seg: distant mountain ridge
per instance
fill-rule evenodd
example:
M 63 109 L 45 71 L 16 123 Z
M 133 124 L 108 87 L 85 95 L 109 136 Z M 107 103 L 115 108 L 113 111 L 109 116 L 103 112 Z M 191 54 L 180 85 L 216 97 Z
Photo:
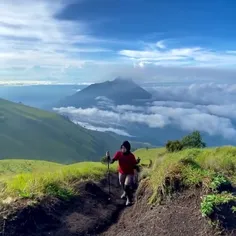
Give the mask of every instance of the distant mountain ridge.
M 50 161 L 65 164 L 69 164 L 84 161 L 99 161 L 108 149 L 112 153 L 118 150 L 123 139 L 123 137 L 111 133 L 88 130 L 76 124 L 64 117 L 55 113 L 45 111 L 18 103 L 11 102 L 0 98 L 0 159 L 25 159 Z M 147 147 L 151 145 L 146 143 L 132 142 L 133 148 Z
M 77 125 L 61 116 L 54 113 L 45 111 L 0 99 L 0 159 L 6 159 L 13 158 L 37 160 L 44 160 L 67 164 L 82 161 L 91 161 L 99 160 L 107 150 L 111 150 L 113 153 L 120 145 L 121 137 L 105 133 L 87 130 Z
M 57 107 L 69 107 L 67 106 L 79 107 L 86 108 L 84 107 L 96 106 L 100 100 L 106 100 L 106 102 L 111 102 L 116 105 L 129 104 L 135 104 L 141 101 L 150 100 L 152 97 L 152 95 L 144 89 L 138 85 L 131 79 L 118 78 L 111 81 L 108 81 L 100 83 L 95 83 L 72 95 L 65 98 L 58 102 Z

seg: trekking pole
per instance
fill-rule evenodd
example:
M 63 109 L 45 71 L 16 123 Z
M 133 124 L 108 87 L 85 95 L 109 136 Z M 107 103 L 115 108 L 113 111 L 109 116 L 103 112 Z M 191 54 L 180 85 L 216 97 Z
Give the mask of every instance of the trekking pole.
M 109 199 L 107 200 L 110 200 L 111 190 L 110 175 L 110 155 L 108 151 L 107 153 L 107 161 L 108 165 L 107 163 L 108 171 L 108 181 L 109 195 Z

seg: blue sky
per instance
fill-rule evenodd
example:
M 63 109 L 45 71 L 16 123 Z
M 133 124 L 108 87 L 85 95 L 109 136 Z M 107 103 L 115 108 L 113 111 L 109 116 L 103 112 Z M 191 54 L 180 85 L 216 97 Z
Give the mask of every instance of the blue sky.
M 89 82 L 98 80 L 111 79 L 116 76 L 127 76 L 143 80 L 189 80 L 199 78 L 199 80 L 235 80 L 236 74 L 235 70 L 236 60 L 236 33 L 235 29 L 236 21 L 236 2 L 232 0 L 210 0 L 206 1 L 166 0 L 61 0 L 57 1 L 45 0 L 34 1 L 30 0 L 0 0 L 0 83 L 14 83 L 18 81 L 40 83 L 51 83 Z

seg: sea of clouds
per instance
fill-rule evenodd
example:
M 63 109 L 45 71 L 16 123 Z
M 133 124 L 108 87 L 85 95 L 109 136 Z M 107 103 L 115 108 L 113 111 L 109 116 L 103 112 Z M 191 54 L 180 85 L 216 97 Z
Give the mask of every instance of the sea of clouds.
M 122 135 L 130 136 L 134 134 L 127 132 L 127 127 L 131 124 L 139 124 L 146 125 L 151 128 L 163 128 L 172 125 L 184 131 L 189 131 L 198 130 L 206 133 L 210 135 L 219 135 L 229 140 L 236 139 L 236 84 L 227 84 L 205 83 L 203 84 L 185 84 L 176 86 L 170 85 L 158 85 L 150 87 L 144 87 L 153 94 L 154 100 L 142 106 L 135 106 L 126 104 L 115 106 L 112 101 L 104 97 L 97 98 L 98 106 L 84 109 L 80 108 L 68 107 L 54 108 L 55 111 L 67 116 L 76 123 L 83 125 L 87 128 L 103 131 L 110 131 Z

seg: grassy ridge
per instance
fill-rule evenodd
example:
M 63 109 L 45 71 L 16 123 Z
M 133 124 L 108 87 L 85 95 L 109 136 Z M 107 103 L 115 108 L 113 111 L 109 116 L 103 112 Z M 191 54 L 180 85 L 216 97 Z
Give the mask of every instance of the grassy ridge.
M 196 179 L 198 175 L 200 180 L 203 176 L 200 175 L 206 172 L 211 173 L 209 172 L 219 173 L 223 174 L 227 176 L 234 182 L 235 182 L 236 158 L 236 147 L 229 147 L 223 147 L 204 149 L 188 149 L 180 152 L 172 153 L 166 153 L 163 157 L 156 160 L 154 168 L 151 174 L 151 178 L 153 185 L 158 186 L 162 184 L 164 180 L 164 178 L 173 172 L 181 171 L 181 173 L 186 175 L 185 177 L 190 178 L 191 173 Z M 187 173 L 188 169 L 183 169 L 187 167 L 188 168 L 193 168 L 193 172 Z
M 8 159 L 12 158 L 41 160 L 56 162 L 65 164 L 69 164 L 81 161 L 90 161 L 99 160 L 106 150 L 115 151 L 121 142 L 117 136 L 88 130 L 74 124 L 65 118 L 54 113 L 45 111 L 0 99 L 0 159 Z
M 103 164 L 95 162 L 82 162 L 77 164 L 67 165 L 60 165 L 51 163 L 43 162 L 38 163 L 34 162 L 32 170 L 41 164 L 42 169 L 30 173 L 28 170 L 24 169 L 25 162 L 22 161 L 22 173 L 18 174 L 19 169 L 13 174 L 7 178 L 1 178 L 2 191 L 0 196 L 3 200 L 7 197 L 20 198 L 32 198 L 39 197 L 45 195 L 51 195 L 59 197 L 65 199 L 77 193 L 75 192 L 74 185 L 79 181 L 88 180 L 98 180 L 102 178 L 106 175 L 107 171 L 107 166 Z M 111 171 L 115 171 L 116 165 L 111 166 Z M 2 164 L 0 161 L 0 166 Z
M 153 191 L 153 193 L 150 199 L 150 203 L 156 203 L 171 195 L 180 188 L 192 188 L 201 187 L 203 193 L 200 209 L 203 217 L 207 217 L 211 220 L 213 220 L 212 225 L 215 225 L 215 219 L 214 214 L 223 214 L 227 213 L 222 217 L 227 221 L 233 220 L 230 217 L 236 218 L 236 198 L 234 192 L 234 188 L 236 184 L 236 177 L 235 173 L 236 167 L 236 147 L 227 146 L 225 147 L 203 149 L 189 149 L 182 151 L 173 153 L 169 153 L 160 149 L 158 151 L 152 150 L 149 154 L 149 158 L 155 160 L 153 168 L 145 177 L 148 177 L 148 181 Z M 146 159 L 149 153 L 145 150 L 139 150 L 139 156 Z
M 181 183 L 188 187 L 195 186 L 200 184 L 205 185 L 214 192 L 218 185 L 224 182 L 226 178 L 234 185 L 236 182 L 235 174 L 236 162 L 236 147 L 219 147 L 221 148 L 199 149 L 190 149 L 175 153 L 168 153 L 164 148 L 156 149 L 140 149 L 135 152 L 136 157 L 141 157 L 141 164 L 148 164 L 151 159 L 153 162 L 153 168 L 145 170 L 153 191 L 152 202 L 159 198 L 160 191 L 166 195 L 171 192 L 170 186 L 165 185 L 168 177 L 170 182 L 179 179 Z M 6 169 L 6 173 L 16 173 L 10 178 L 5 178 L 1 180 L 3 190 L 1 194 L 1 199 L 7 196 L 16 197 L 28 197 L 30 198 L 42 195 L 55 195 L 61 197 L 67 197 L 74 194 L 73 186 L 78 181 L 86 179 L 98 180 L 105 176 L 107 172 L 107 166 L 101 163 L 87 162 L 65 166 L 52 163 L 42 162 L 31 162 L 31 168 L 28 161 L 18 161 L 19 167 L 12 170 L 12 166 L 17 166 L 17 161 L 11 162 L 4 161 L 0 162 L 0 170 L 5 168 L 6 164 L 10 166 Z M 112 171 L 115 171 L 117 165 L 112 165 Z
M 15 175 L 25 173 L 42 173 L 56 170 L 61 167 L 63 167 L 63 165 L 57 163 L 44 161 L 30 160 L 17 160 L 11 159 L 13 160 L 0 160 L 0 181 L 2 180 L 6 180 L 13 177 Z
M 62 164 L 58 164 L 58 163 L 44 161 L 32 160 L 24 160 L 12 159 L 10 160 L 0 160 L 0 177 L 18 174 L 26 172 L 32 173 L 33 172 L 40 172 L 51 171 L 58 168 L 63 166 Z
M 98 162 L 82 162 L 77 164 L 67 165 L 63 165 L 51 162 L 41 161 L 17 160 L 0 160 L 0 182 L 2 189 L 0 194 L 0 198 L 4 199 L 8 197 L 19 198 L 33 198 L 45 195 L 52 195 L 64 198 L 69 197 L 74 194 L 77 194 L 73 188 L 74 184 L 81 180 L 89 179 L 94 180 L 98 180 L 104 177 L 107 173 L 107 166 Z M 142 157 L 142 163 L 144 164 L 149 163 L 149 158 L 154 160 L 159 151 L 162 155 L 164 149 L 149 149 L 148 152 L 145 148 L 135 151 L 135 155 Z M 111 167 L 111 171 L 116 171 L 117 165 L 113 164 Z
M 149 148 L 151 149 L 141 148 L 143 149 L 139 149 L 136 151 L 134 153 L 136 157 L 140 157 L 141 159 L 141 163 L 144 164 L 148 164 L 149 162 L 149 160 L 156 161 L 158 159 L 163 157 L 166 153 L 166 149 L 164 148 Z

